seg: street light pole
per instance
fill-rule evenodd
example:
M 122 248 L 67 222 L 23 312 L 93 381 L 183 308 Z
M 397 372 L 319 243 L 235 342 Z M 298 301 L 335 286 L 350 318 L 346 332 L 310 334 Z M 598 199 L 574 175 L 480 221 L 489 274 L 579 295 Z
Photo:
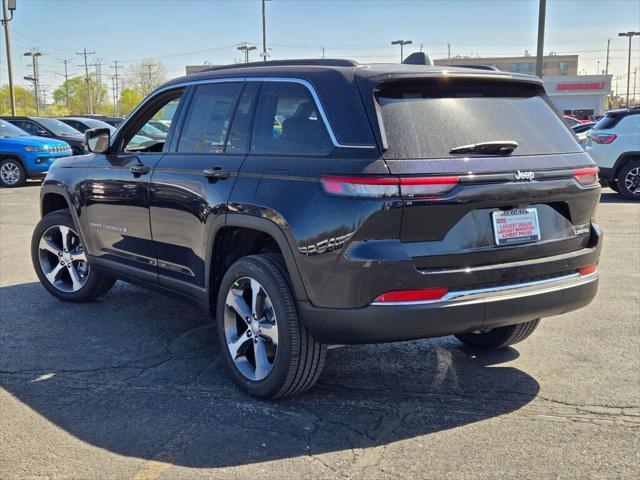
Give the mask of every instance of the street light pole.
M 640 35 L 640 32 L 628 31 L 630 32 L 624 32 L 618 33 L 618 37 L 628 37 L 628 62 L 627 85 L 626 95 L 627 101 L 627 106 L 629 106 L 629 102 L 630 80 L 631 72 L 630 68 L 631 64 L 631 57 L 632 37 Z
M 539 7 L 538 30 L 537 46 L 536 59 L 536 76 L 542 77 L 543 69 L 543 61 L 544 39 L 545 26 L 546 6 L 546 0 L 540 0 Z
M 16 8 L 16 4 L 15 0 L 9 2 L 8 9 L 6 0 L 2 0 L 3 19 L 2 24 L 4 28 L 6 47 L 6 53 L 8 73 L 9 91 L 11 111 L 12 116 L 16 116 L 16 109 L 14 91 L 12 69 L 12 63 L 9 28 L 9 23 L 13 18 L 14 12 Z M 7 18 L 7 10 L 9 9 L 11 13 L 10 18 Z
M 391 42 L 392 45 L 400 45 L 400 63 L 402 63 L 404 59 L 403 53 L 403 49 L 404 45 L 407 45 L 412 44 L 412 40 L 396 40 Z
M 267 57 L 266 34 L 266 1 L 268 0 L 262 0 L 262 45 L 263 53 L 262 51 L 263 61 L 267 62 Z

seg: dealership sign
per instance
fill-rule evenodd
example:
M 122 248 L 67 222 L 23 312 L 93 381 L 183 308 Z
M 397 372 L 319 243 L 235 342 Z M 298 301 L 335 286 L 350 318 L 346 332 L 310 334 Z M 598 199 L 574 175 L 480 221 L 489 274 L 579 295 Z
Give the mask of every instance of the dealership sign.
M 558 91 L 564 91 L 587 90 L 603 90 L 605 87 L 605 82 L 591 82 L 587 83 L 563 83 L 557 84 L 556 89 Z

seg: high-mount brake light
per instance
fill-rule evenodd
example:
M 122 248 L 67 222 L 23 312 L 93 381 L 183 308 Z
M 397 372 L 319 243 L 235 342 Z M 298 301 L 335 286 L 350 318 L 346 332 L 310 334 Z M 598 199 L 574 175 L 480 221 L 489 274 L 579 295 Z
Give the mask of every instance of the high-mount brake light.
M 334 195 L 358 197 L 396 197 L 400 196 L 413 198 L 422 197 L 438 197 L 451 190 L 460 182 L 460 178 L 456 176 L 432 177 L 358 177 L 336 176 L 323 176 L 319 181 L 326 192 Z
M 386 303 L 409 302 L 413 302 L 430 301 L 442 299 L 448 292 L 448 288 L 440 287 L 435 288 L 412 290 L 404 290 L 392 291 L 384 293 L 375 298 L 374 303 Z
M 574 178 L 582 185 L 592 185 L 598 183 L 598 177 L 599 167 L 590 167 L 588 168 L 580 169 L 574 171 Z

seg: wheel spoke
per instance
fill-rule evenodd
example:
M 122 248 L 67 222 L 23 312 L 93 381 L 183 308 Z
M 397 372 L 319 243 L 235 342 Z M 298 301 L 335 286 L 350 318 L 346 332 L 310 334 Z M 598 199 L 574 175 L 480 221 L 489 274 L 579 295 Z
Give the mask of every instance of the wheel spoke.
M 264 307 L 264 292 L 261 292 L 262 288 L 260 284 L 255 280 L 251 278 L 250 285 L 251 283 L 252 301 L 252 313 L 254 316 L 254 318 L 261 318 Z
M 68 270 L 70 277 L 72 281 L 73 289 L 75 291 L 79 290 L 83 285 L 80 276 L 76 270 L 75 266 L 73 264 L 69 264 L 71 265 L 68 265 Z
M 69 228 L 65 226 L 61 225 L 58 227 L 61 234 L 62 240 L 62 244 L 63 250 L 67 251 L 68 249 L 68 244 Z
M 226 305 L 231 308 L 247 323 L 247 318 L 250 318 L 252 313 L 250 308 L 240 294 L 236 292 L 231 292 L 231 295 L 228 295 Z
M 263 340 L 257 337 L 257 341 L 253 343 L 254 347 L 255 367 L 255 375 L 256 379 L 260 380 L 264 378 L 270 370 L 271 366 L 268 359 L 266 351 L 265 344 Z
M 228 346 L 232 357 L 235 360 L 238 356 L 238 352 L 241 348 L 246 342 L 251 341 L 251 339 L 248 334 L 249 330 L 248 328 L 242 335 L 232 342 L 228 342 Z
M 58 275 L 63 268 L 64 268 L 61 263 L 58 263 L 50 272 L 46 273 L 45 274 L 46 278 L 49 280 L 51 284 L 55 284 Z
M 43 250 L 47 251 L 57 256 L 61 254 L 62 253 L 61 249 L 50 240 L 47 239 L 43 237 L 40 241 L 39 247 L 42 251 Z
M 278 344 L 278 332 L 277 325 L 268 321 L 260 322 L 260 331 L 263 336 L 271 340 L 272 343 L 277 346 Z
M 81 261 L 86 262 L 86 256 L 83 250 L 78 250 L 78 251 L 72 254 L 73 260 L 76 261 Z

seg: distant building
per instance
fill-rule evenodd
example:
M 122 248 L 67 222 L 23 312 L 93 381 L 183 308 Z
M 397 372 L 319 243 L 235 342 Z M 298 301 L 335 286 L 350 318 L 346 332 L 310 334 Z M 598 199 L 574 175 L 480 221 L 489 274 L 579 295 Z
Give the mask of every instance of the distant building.
M 466 57 L 457 57 L 449 59 L 436 59 L 433 64 L 442 66 L 451 65 L 458 65 L 479 64 L 493 66 L 503 71 L 517 73 L 530 74 L 534 75 L 535 71 L 536 57 L 529 55 L 514 57 L 484 57 L 480 58 Z M 543 76 L 564 76 L 577 75 L 578 69 L 578 55 L 558 55 L 554 54 L 543 57 Z
M 193 74 L 196 73 L 215 67 L 217 65 L 209 64 L 206 64 L 202 65 L 189 65 L 185 66 L 186 74 L 187 75 Z

